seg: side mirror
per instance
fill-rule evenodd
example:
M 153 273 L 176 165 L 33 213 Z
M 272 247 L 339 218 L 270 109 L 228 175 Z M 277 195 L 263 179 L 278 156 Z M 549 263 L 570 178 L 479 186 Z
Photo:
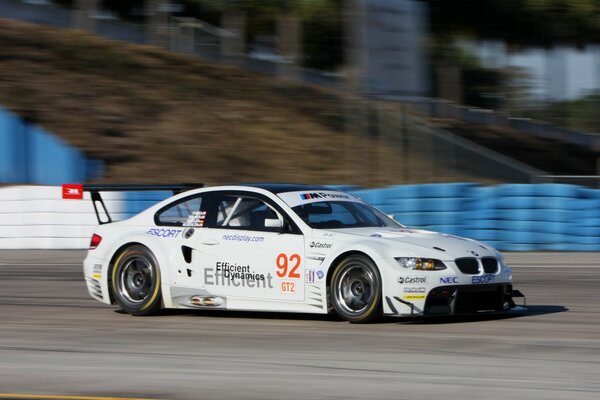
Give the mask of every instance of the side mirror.
M 284 220 L 282 219 L 265 219 L 265 227 L 268 228 L 273 228 L 280 229 L 284 227 Z

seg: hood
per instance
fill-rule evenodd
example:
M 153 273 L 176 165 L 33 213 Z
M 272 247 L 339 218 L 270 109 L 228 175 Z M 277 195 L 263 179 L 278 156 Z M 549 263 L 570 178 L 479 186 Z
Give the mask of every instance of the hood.
M 370 227 L 368 228 L 356 228 L 333 230 L 327 231 L 339 238 L 344 235 L 351 237 L 361 236 L 374 240 L 380 240 L 386 242 L 389 246 L 397 247 L 399 251 L 411 252 L 415 254 L 407 254 L 407 256 L 428 257 L 446 260 L 451 260 L 463 257 L 472 257 L 497 256 L 496 251 L 491 247 L 474 240 L 457 236 L 419 229 L 409 228 L 400 228 Z

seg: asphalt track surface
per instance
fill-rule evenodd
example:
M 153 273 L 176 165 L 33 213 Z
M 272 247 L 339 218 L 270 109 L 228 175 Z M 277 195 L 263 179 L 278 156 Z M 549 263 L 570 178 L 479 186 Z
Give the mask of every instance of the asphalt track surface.
M 87 297 L 80 265 L 85 253 L 77 251 L 0 251 L 0 398 L 58 399 L 91 398 L 213 399 L 537 399 L 600 399 L 600 258 L 598 254 L 511 254 L 506 258 L 513 264 L 517 288 L 527 295 L 528 308 L 502 317 L 484 317 L 400 320 L 388 318 L 377 324 L 357 325 L 324 316 L 228 312 L 168 312 L 152 317 L 133 317 Z

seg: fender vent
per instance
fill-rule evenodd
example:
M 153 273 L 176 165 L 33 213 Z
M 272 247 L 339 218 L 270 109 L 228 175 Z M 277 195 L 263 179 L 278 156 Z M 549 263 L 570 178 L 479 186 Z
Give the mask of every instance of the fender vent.
M 192 248 L 187 246 L 181 246 L 182 254 L 184 259 L 187 264 L 191 263 L 192 259 Z

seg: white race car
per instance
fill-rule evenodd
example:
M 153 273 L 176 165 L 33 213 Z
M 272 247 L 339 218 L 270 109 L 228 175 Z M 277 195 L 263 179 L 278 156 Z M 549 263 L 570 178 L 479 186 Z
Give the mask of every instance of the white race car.
M 314 313 L 327 313 L 333 310 L 343 319 L 354 322 L 367 322 L 381 315 L 405 316 L 465 314 L 483 312 L 503 312 L 515 307 L 513 297 L 522 295 L 513 289 L 512 272 L 501 254 L 489 246 L 470 239 L 403 226 L 368 204 L 347 193 L 313 185 L 277 184 L 253 184 L 186 189 L 129 219 L 100 225 L 94 233 L 84 267 L 88 291 L 92 297 L 107 304 L 118 304 L 124 311 L 136 315 L 148 315 L 162 308 L 243 310 Z M 105 209 L 99 190 L 111 190 L 109 186 L 88 187 L 98 214 L 97 202 Z

